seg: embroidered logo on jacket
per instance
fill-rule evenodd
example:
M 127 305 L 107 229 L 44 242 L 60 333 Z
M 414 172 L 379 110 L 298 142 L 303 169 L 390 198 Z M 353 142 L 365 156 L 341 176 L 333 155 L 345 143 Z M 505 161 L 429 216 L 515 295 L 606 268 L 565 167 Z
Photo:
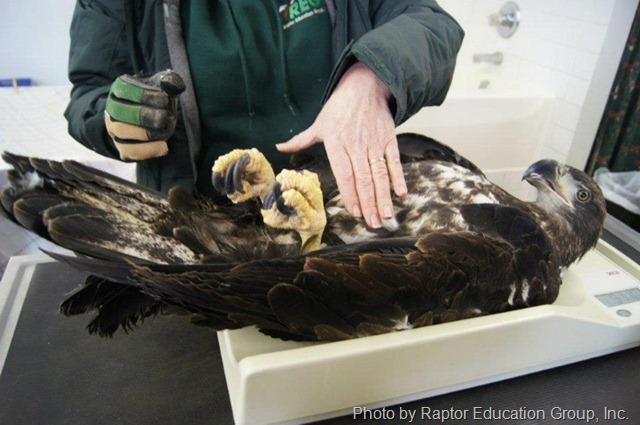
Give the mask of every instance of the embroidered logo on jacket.
M 279 11 L 282 15 L 283 19 L 283 29 L 287 29 L 307 19 L 320 14 L 326 13 L 323 0 L 290 0 L 288 4 L 284 4 L 280 6 Z

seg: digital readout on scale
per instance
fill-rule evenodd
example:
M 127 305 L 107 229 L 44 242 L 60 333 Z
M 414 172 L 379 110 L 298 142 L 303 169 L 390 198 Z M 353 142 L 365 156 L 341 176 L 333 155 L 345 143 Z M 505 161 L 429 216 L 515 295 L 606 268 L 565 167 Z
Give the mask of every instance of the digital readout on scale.
M 635 302 L 640 301 L 640 288 L 633 288 L 625 290 L 598 295 L 595 297 L 607 307 L 614 307 Z

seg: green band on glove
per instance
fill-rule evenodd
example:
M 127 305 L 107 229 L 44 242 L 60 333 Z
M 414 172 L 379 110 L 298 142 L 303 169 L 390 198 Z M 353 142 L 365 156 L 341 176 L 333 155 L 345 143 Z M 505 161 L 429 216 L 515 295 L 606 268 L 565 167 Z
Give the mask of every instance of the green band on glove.
M 119 134 L 122 131 L 129 136 L 131 132 L 127 126 L 137 127 L 145 133 L 136 132 L 137 136 L 135 140 L 139 139 L 160 141 L 165 140 L 173 134 L 176 124 L 178 95 L 184 91 L 185 85 L 179 75 L 170 70 L 166 70 L 144 78 L 125 74 L 115 79 L 110 88 L 106 104 L 106 115 L 110 118 L 106 121 L 113 138 L 128 139 Z M 117 125 L 113 123 L 119 123 L 124 125 Z
M 137 103 L 142 103 L 143 98 L 145 90 L 145 88 L 139 86 L 133 83 L 126 81 L 121 77 L 118 77 L 114 82 L 111 87 L 110 93 L 116 97 L 122 99 Z
M 126 104 L 119 101 L 110 94 L 108 97 L 106 105 L 106 110 L 113 120 L 127 123 L 139 126 L 141 126 L 141 121 L 140 117 L 141 105 Z
M 114 120 L 140 126 L 141 124 L 140 112 L 141 106 L 145 92 L 145 88 L 135 84 L 135 82 L 125 81 L 122 77 L 118 77 L 112 84 L 106 106 L 106 111 Z

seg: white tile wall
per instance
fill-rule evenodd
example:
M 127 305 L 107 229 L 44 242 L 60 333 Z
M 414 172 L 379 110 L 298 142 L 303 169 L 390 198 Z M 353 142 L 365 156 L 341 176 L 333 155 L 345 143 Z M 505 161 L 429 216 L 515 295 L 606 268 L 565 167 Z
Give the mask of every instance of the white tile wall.
M 602 50 L 606 32 L 616 0 L 515 0 L 521 11 L 521 24 L 515 35 L 507 40 L 499 37 L 496 30 L 488 25 L 489 15 L 498 11 L 505 0 L 439 0 L 440 4 L 456 18 L 467 32 L 460 54 L 454 82 L 467 79 L 502 79 L 519 82 L 553 92 L 557 98 L 556 108 L 542 154 L 560 161 L 566 161 L 576 130 L 598 59 Z M 490 53 L 501 50 L 504 54 L 504 61 L 502 65 L 484 64 L 474 64 L 471 57 L 475 53 Z
M 0 15 L 0 57 L 0 78 L 10 78 L 31 77 L 37 84 L 52 85 L 59 85 L 68 84 L 67 72 L 69 44 L 69 29 L 76 0 L 57 0 L 52 3 L 47 3 L 52 7 L 41 7 L 45 4 L 38 0 L 26 0 L 14 1 L 2 0 L 0 4 L 2 8 Z

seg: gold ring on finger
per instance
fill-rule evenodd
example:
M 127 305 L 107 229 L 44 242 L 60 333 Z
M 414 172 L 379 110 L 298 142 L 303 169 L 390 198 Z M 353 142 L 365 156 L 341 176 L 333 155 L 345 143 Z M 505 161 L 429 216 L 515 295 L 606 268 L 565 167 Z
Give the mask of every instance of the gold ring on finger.
M 376 163 L 377 162 L 381 162 L 385 163 L 386 161 L 384 157 L 379 157 L 375 158 L 369 159 L 369 163 L 372 164 Z

